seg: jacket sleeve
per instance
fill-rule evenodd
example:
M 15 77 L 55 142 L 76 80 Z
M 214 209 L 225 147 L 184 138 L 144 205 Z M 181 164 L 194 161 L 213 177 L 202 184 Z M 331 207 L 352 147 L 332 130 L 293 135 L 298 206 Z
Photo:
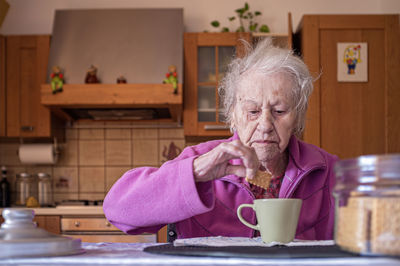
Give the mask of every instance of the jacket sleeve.
M 106 196 L 103 203 L 103 210 L 107 219 L 114 225 L 123 231 L 129 234 L 154 233 L 167 224 L 177 222 L 208 211 L 212 209 L 214 205 L 213 183 L 209 182 L 195 183 L 193 173 L 193 161 L 198 155 L 192 147 L 187 147 L 178 157 L 171 161 L 164 163 L 160 168 L 150 167 L 142 167 L 131 170 L 127 172 L 115 183 Z

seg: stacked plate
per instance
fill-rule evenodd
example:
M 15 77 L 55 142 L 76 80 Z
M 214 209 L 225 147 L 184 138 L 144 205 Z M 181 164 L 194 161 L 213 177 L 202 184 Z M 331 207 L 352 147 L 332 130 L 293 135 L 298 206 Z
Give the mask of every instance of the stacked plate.
M 3 210 L 2 215 L 5 220 L 0 229 L 0 258 L 24 257 L 55 256 L 69 255 L 82 253 L 84 252 L 81 246 L 81 240 L 61 236 L 50 233 L 43 229 L 36 227 L 35 223 L 32 221 L 34 217 L 34 211 L 30 209 L 8 208 Z

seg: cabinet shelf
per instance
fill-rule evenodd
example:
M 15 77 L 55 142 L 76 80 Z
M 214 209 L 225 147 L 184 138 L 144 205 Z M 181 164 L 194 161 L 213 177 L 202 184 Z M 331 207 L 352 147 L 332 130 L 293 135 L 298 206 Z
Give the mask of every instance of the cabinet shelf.
M 44 106 L 63 112 L 62 109 L 97 108 L 106 108 L 110 109 L 125 108 L 168 108 L 171 115 L 172 120 L 176 121 L 180 121 L 181 117 L 183 100 L 182 97 L 182 84 L 178 84 L 178 94 L 173 94 L 174 89 L 171 84 L 65 84 L 61 93 L 52 94 L 52 92 L 50 84 L 42 84 L 41 91 L 41 102 Z

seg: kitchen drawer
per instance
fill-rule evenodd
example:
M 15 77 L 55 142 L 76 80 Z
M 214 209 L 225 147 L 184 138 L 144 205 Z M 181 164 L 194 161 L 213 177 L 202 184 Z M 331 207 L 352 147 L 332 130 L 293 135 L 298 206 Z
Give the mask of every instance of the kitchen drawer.
M 114 226 L 105 218 L 83 218 L 79 217 L 75 218 L 71 217 L 65 218 L 67 217 L 63 217 L 62 219 L 61 217 L 61 231 L 65 232 L 66 231 L 120 231 L 119 229 Z
M 157 236 L 154 234 L 131 235 L 104 234 L 63 234 L 63 237 L 64 236 L 81 239 L 82 242 L 86 242 L 95 243 L 103 242 L 124 243 L 153 243 L 157 242 Z

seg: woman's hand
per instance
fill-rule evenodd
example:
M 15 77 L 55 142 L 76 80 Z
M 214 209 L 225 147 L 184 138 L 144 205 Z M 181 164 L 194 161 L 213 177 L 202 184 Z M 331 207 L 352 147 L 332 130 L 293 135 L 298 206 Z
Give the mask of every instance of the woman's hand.
M 245 145 L 239 140 L 235 140 L 231 142 L 222 143 L 210 151 L 202 155 L 195 159 L 193 165 L 195 181 L 198 182 L 203 182 L 215 179 L 217 179 L 230 174 L 234 174 L 238 176 L 253 178 L 255 175 L 259 167 L 259 161 L 254 149 Z M 242 159 L 243 165 L 230 165 L 228 161 L 235 158 Z

